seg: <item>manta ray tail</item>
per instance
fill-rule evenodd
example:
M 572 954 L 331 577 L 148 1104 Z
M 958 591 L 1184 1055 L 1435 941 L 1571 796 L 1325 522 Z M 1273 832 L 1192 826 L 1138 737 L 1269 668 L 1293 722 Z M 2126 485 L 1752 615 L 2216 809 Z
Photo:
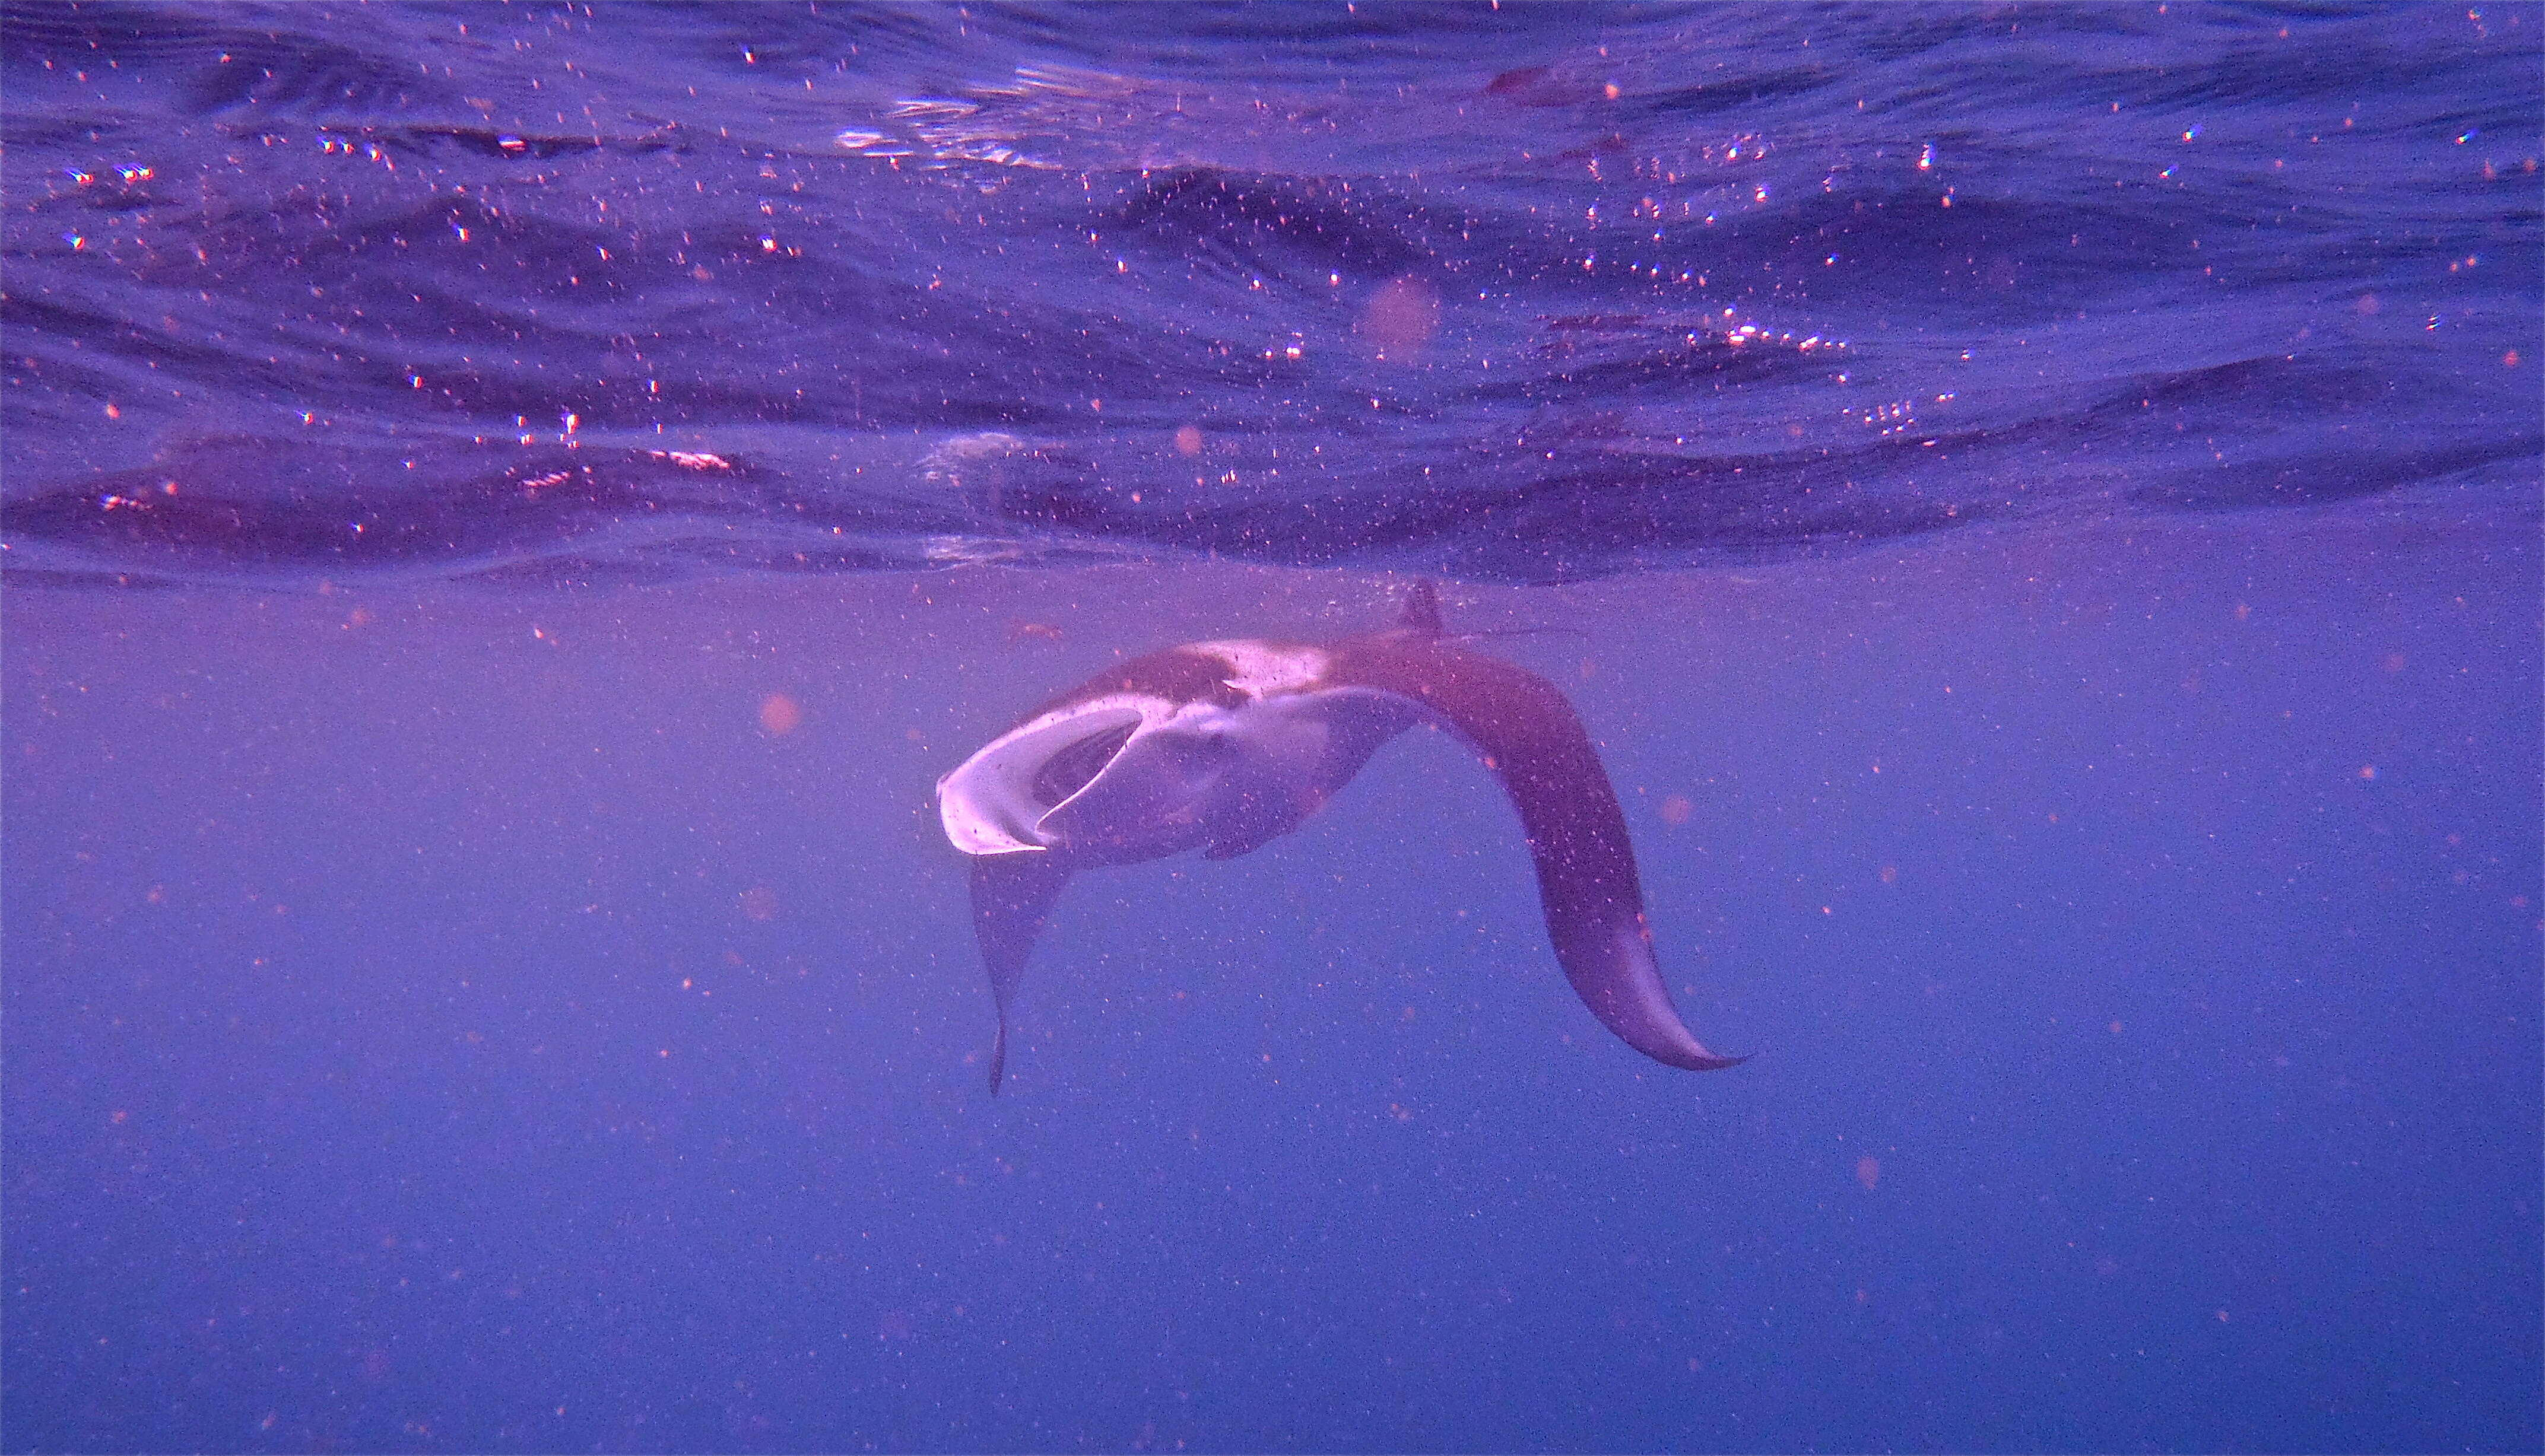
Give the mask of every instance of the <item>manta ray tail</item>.
M 989 976 L 998 1017 L 989 1073 L 991 1093 L 997 1095 L 1003 1077 L 1009 1027 L 1009 1008 L 1014 990 L 1053 903 L 1067 879 L 1067 871 L 1050 852 L 1026 851 L 976 856 L 972 859 L 970 881 L 976 936 Z

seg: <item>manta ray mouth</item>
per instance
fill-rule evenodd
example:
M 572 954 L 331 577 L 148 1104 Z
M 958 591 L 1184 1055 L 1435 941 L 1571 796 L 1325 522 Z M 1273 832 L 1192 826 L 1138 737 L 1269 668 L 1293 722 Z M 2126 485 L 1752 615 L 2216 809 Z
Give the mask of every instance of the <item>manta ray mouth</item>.
M 1126 698 L 1098 702 L 1046 715 L 994 742 L 940 781 L 942 819 L 950 840 L 968 854 L 1007 854 L 1043 850 L 1055 845 L 1037 826 L 1061 805 L 1080 796 L 1116 762 L 1154 711 L 1149 704 Z
M 1034 773 L 1029 791 L 1044 806 L 1058 806 L 1081 791 L 1115 759 L 1140 725 L 1132 721 L 1080 740 L 1051 754 Z

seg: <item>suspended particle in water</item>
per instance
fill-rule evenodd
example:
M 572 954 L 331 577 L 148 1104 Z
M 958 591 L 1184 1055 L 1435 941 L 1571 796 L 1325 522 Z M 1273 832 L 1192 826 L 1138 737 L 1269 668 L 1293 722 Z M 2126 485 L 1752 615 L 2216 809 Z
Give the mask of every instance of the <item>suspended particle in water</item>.
M 1399 362 L 1411 362 L 1437 333 L 1441 321 L 1441 302 L 1437 290 L 1421 279 L 1401 276 L 1380 286 L 1363 306 L 1355 330 L 1374 345 L 1380 357 Z

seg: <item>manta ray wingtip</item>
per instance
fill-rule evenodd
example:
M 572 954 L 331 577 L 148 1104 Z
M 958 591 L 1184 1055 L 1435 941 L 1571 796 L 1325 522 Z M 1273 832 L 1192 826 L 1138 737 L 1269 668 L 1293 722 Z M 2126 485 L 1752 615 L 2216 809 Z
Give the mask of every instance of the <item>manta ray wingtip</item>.
M 1729 1056 L 1713 1053 L 1692 1038 L 1684 1035 L 1663 1039 L 1658 1043 L 1646 1036 L 1628 1036 L 1621 1030 L 1620 1035 L 1631 1046 L 1658 1062 L 1682 1070 L 1704 1072 L 1726 1070 L 1750 1061 L 1755 1054 Z

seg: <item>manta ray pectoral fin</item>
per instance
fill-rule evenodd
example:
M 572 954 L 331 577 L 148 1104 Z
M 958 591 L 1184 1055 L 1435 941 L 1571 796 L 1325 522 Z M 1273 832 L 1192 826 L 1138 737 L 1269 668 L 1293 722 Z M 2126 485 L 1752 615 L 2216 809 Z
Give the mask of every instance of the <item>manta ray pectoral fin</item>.
M 1668 1065 L 1695 1071 L 1723 1070 L 1750 1058 L 1714 1055 L 1698 1042 L 1680 1019 L 1659 970 L 1642 915 L 1637 914 L 1633 933 L 1616 935 L 1608 945 L 1591 944 L 1569 949 L 1558 939 L 1558 957 L 1577 992 L 1599 1018 L 1637 1051 Z
M 988 974 L 998 1016 L 989 1074 L 991 1093 L 997 1095 L 1003 1077 L 1012 994 L 1051 908 L 1069 875 L 1063 859 L 1046 850 L 978 855 L 971 859 L 970 887 L 976 937 Z
M 1568 980 L 1591 1011 L 1630 1046 L 1659 1062 L 1690 1070 L 1719 1070 L 1746 1059 L 1712 1054 L 1688 1031 L 1675 1009 L 1653 954 L 1633 853 L 1622 813 L 1595 748 L 1570 704 L 1550 683 L 1515 665 L 1410 633 L 1364 640 L 1338 654 L 1328 681 L 1394 693 L 1423 706 L 1466 743 L 1499 777 L 1520 818 L 1539 884 L 1549 937 Z

